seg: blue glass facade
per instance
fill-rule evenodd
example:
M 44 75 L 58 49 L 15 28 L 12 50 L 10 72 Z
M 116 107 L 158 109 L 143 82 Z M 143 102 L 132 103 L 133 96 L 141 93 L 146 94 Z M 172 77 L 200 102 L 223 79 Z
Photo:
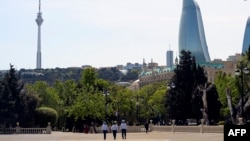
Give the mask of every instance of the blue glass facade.
M 246 50 L 247 52 L 250 45 L 250 18 L 249 16 L 246 24 L 244 36 L 243 41 L 242 53 L 246 53 Z
M 183 4 L 181 17 L 179 31 L 179 51 L 184 50 L 189 50 L 195 58 L 197 63 L 198 62 L 210 62 L 210 57 L 207 46 L 206 41 L 204 30 L 202 18 L 199 6 L 194 0 L 183 0 Z

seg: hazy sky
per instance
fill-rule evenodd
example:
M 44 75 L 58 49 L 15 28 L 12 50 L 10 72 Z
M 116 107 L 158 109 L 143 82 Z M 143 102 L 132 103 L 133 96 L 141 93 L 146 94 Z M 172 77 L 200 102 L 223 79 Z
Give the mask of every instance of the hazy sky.
M 143 57 L 147 63 L 152 59 L 160 65 L 166 65 L 166 51 L 170 49 L 174 51 L 174 56 L 178 55 L 178 35 L 182 4 L 182 0 L 42 0 L 41 10 L 44 21 L 42 25 L 42 68 L 52 68 L 59 67 L 63 68 L 70 67 L 79 67 L 83 65 L 91 65 L 95 67 L 115 66 L 121 64 L 125 66 L 127 62 L 136 63 L 142 63 Z M 10 62 L 16 68 L 34 69 L 36 65 L 37 39 L 37 25 L 35 21 L 38 10 L 38 0 L 0 0 L 0 47 L 1 51 L 0 60 L 0 70 L 4 70 L 9 69 Z M 203 21 L 206 39 L 211 59 L 220 58 L 224 60 L 230 55 L 241 52 L 243 41 L 244 31 L 248 16 L 250 16 L 250 1 L 240 0 L 196 0 L 200 7 Z

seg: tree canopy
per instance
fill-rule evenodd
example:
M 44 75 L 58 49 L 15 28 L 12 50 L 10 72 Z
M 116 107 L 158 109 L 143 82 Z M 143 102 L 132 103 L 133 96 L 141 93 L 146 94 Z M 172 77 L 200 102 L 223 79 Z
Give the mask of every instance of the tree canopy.
M 207 91 L 206 102 L 202 101 L 203 91 L 198 89 L 202 87 L 206 84 L 208 84 L 204 69 L 200 66 L 196 64 L 195 57 L 188 51 L 182 50 L 180 54 L 180 59 L 179 63 L 174 71 L 175 73 L 172 79 L 168 82 L 170 85 L 174 84 L 174 89 L 173 87 L 168 90 L 167 99 L 168 114 L 170 119 L 176 119 L 177 123 L 180 122 L 179 124 L 184 124 L 185 120 L 190 118 L 199 120 L 203 118 L 204 114 L 202 114 L 202 109 L 204 109 L 204 103 L 208 102 L 208 109 L 206 106 L 206 112 L 208 115 L 209 121 L 217 121 L 219 116 L 218 110 L 217 111 L 214 109 L 220 109 L 220 103 L 218 97 L 217 91 L 215 86 L 211 84 L 213 88 Z M 202 89 L 207 89 L 206 87 Z

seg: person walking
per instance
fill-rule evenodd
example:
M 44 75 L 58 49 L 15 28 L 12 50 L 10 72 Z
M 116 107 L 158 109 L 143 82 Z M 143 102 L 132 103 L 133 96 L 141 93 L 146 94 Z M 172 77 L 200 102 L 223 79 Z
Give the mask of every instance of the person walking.
M 122 135 L 122 139 L 126 139 L 126 135 L 127 125 L 125 121 L 126 120 L 122 120 L 122 122 L 120 126 L 121 131 Z
M 145 125 L 144 123 L 146 133 L 148 133 L 149 125 L 147 121 L 146 120 Z
M 108 131 L 108 124 L 107 126 L 106 122 L 103 122 L 102 126 L 101 130 L 102 129 L 104 137 L 104 140 L 106 140 L 106 135 Z
M 115 141 L 116 139 L 116 135 L 118 130 L 118 126 L 116 122 L 117 121 L 114 121 L 111 127 L 111 128 L 113 135 Z

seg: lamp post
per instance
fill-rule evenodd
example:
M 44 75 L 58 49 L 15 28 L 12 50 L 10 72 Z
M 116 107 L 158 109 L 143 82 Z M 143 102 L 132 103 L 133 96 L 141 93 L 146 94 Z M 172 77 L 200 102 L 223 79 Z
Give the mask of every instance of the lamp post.
M 238 68 L 235 72 L 235 75 L 239 76 L 241 81 L 241 115 L 242 121 L 244 124 L 244 76 L 243 78 L 244 74 L 249 74 L 249 70 L 245 65 L 244 67 L 242 60 L 240 63 L 239 70 Z
M 169 113 L 170 122 L 172 123 L 171 119 L 172 121 L 172 93 L 173 95 L 172 90 L 176 87 L 174 83 L 175 82 L 170 82 L 170 84 L 168 84 L 167 88 L 170 89 L 169 97 L 170 103 L 170 113 L 169 111 L 170 115 Z
M 138 125 L 140 121 L 139 120 L 139 106 L 138 95 L 137 93 L 136 102 L 136 115 L 137 123 Z
M 109 94 L 109 92 L 108 91 L 104 91 L 103 94 L 105 97 L 105 120 L 107 123 L 107 97 Z

